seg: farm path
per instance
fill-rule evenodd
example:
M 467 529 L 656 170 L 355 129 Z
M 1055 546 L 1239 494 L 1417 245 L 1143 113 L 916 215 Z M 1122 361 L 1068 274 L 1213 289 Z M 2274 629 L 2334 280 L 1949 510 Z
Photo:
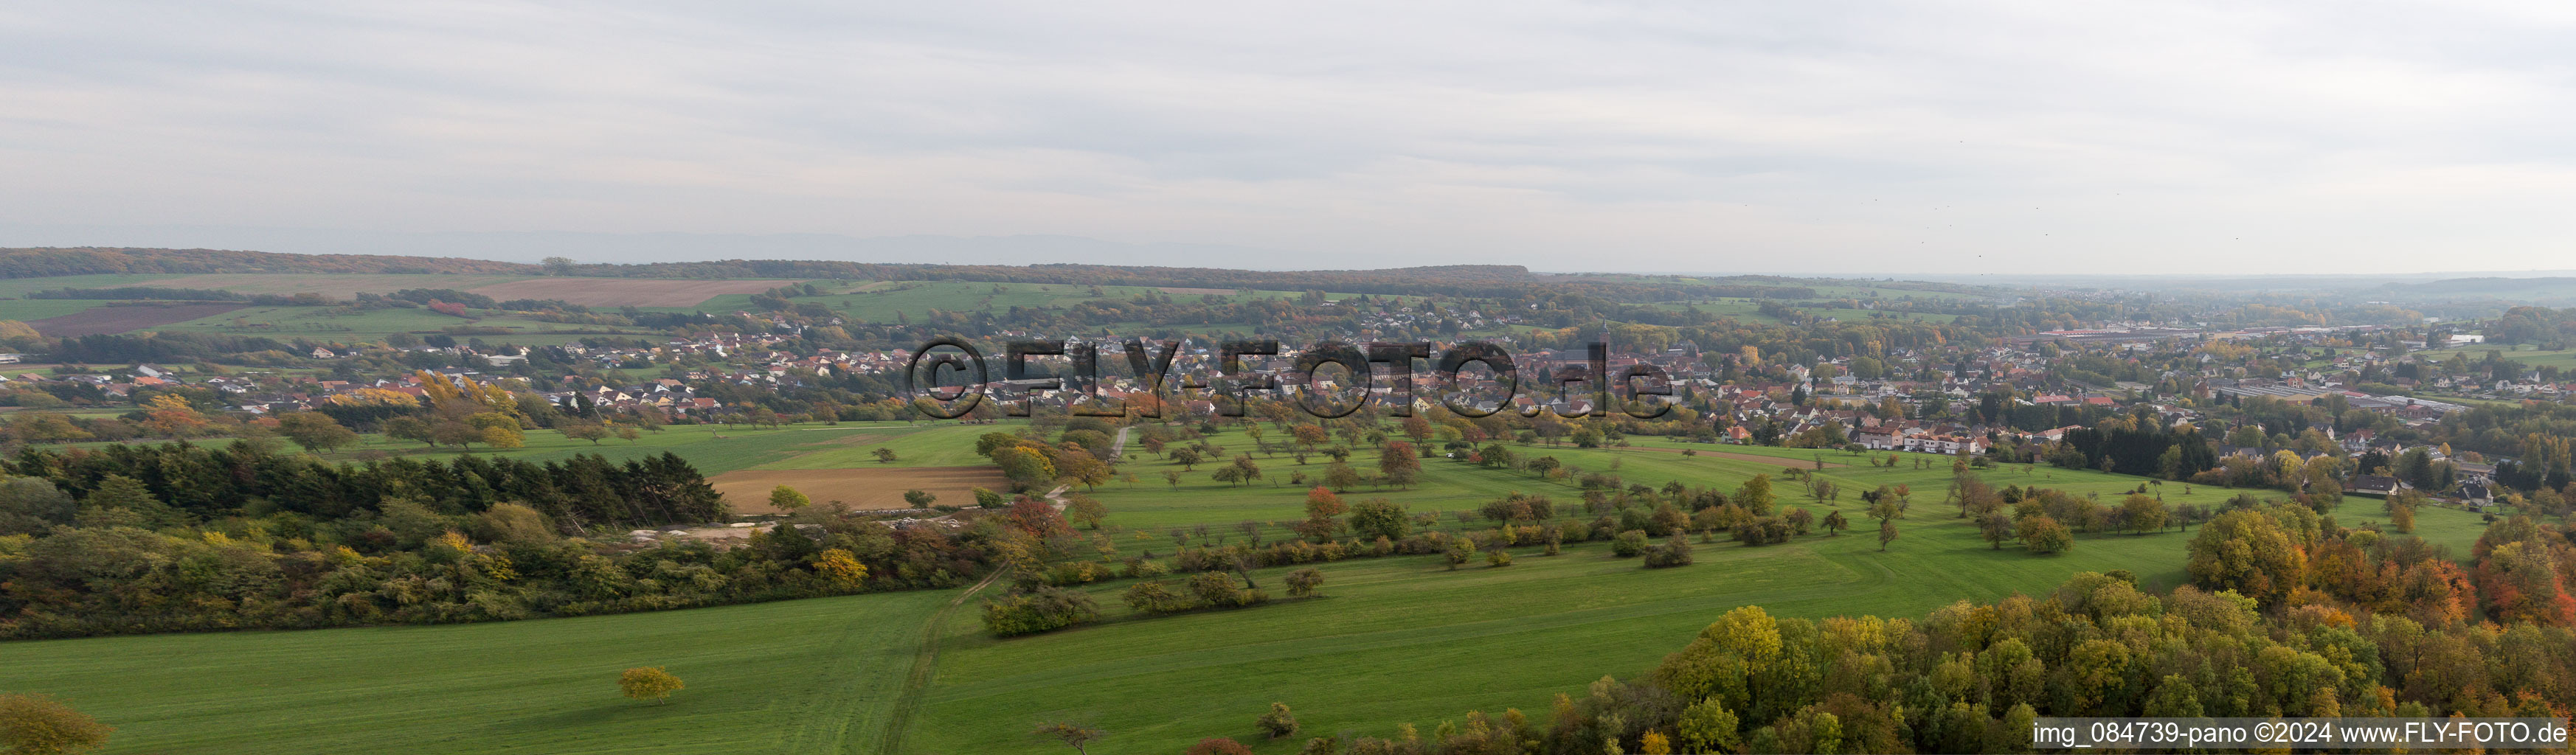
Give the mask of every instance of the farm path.
M 1109 461 L 1114 462 L 1123 459 L 1123 450 L 1128 441 L 1132 426 L 1126 426 L 1120 428 L 1114 440 Z
M 935 673 L 936 658 L 942 630 L 950 615 L 969 598 L 994 582 L 1003 571 L 997 569 L 983 580 L 963 591 L 927 619 L 923 627 L 923 636 L 912 667 L 893 705 L 886 725 L 874 751 L 879 755 L 894 755 L 903 751 L 902 742 L 910 721 L 920 706 L 922 697 Z M 851 742 L 841 749 L 846 752 L 862 752 L 862 743 Z

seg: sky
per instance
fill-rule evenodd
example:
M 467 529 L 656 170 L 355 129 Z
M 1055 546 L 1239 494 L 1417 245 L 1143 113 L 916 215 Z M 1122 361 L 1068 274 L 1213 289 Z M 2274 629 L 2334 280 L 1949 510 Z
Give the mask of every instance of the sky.
M 0 176 L 0 245 L 262 245 L 272 251 L 529 254 L 555 239 L 574 257 L 613 262 L 634 234 L 657 234 L 651 254 L 715 257 L 774 238 L 855 240 L 789 250 L 884 261 L 1030 260 L 1284 268 L 1514 263 L 1548 271 L 1902 273 L 2365 273 L 2576 268 L 2576 3 L 2168 2 L 1423 3 L 260 3 L 256 2 L 0 4 Z M 955 237 L 928 260 L 884 239 Z

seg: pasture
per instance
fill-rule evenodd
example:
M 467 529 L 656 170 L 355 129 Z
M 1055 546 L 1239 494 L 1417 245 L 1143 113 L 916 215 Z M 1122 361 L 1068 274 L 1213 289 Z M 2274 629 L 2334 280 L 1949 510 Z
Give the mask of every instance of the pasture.
M 613 308 L 626 306 L 647 307 L 694 308 L 720 295 L 747 295 L 757 293 L 800 281 L 755 279 L 741 280 L 646 279 L 616 278 L 535 278 L 514 280 L 475 287 L 467 291 L 502 301 L 518 299 L 556 299 L 583 306 Z
M 1009 481 L 993 465 L 953 467 L 903 467 L 740 470 L 710 477 L 711 487 L 724 496 L 737 514 L 787 513 L 768 504 L 767 498 L 776 486 L 786 485 L 808 496 L 817 506 L 841 502 L 858 511 L 915 508 L 904 496 L 910 489 L 936 494 L 936 505 L 975 506 L 974 487 L 1003 493 L 1009 489 Z
M 2418 352 L 2419 356 L 2431 361 L 2441 361 L 2463 356 L 2472 361 L 2483 361 L 2489 351 L 2501 352 L 2502 358 L 2521 363 L 2531 367 L 2556 366 L 2562 369 L 2576 369 L 2576 350 L 2537 350 L 2528 345 L 2508 344 L 2479 344 L 2458 348 Z
M 148 284 L 156 287 L 222 290 L 248 295 L 263 294 L 290 295 L 304 293 L 324 294 L 338 299 L 348 299 L 358 293 L 388 293 L 408 289 L 469 289 L 523 279 L 528 276 L 506 275 L 431 274 L 350 274 L 316 273 L 242 274 L 198 274 L 168 278 Z
M 921 591 L 635 614 L 446 626 L 155 635 L 0 643 L 0 690 L 42 690 L 118 728 L 105 753 L 397 754 L 402 753 L 839 753 L 846 744 L 878 740 L 921 644 L 925 622 L 958 591 Z M 661 706 L 620 698 L 615 679 L 624 668 L 659 665 L 687 684 Z

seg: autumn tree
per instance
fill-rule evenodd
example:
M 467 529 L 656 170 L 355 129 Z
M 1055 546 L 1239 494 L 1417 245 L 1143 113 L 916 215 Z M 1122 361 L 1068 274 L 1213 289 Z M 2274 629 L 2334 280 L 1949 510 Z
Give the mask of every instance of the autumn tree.
M 2014 537 L 2012 522 L 2003 512 L 1992 512 L 1979 517 L 1978 521 L 1981 537 L 1990 543 L 1992 549 L 1999 550 L 2001 543 Z
M 868 574 L 868 569 L 851 551 L 840 548 L 829 548 L 820 552 L 811 564 L 815 571 L 834 587 L 844 591 L 856 590 L 863 585 Z
M 279 433 L 308 451 L 320 452 L 333 450 L 360 442 L 360 436 L 326 414 L 308 411 L 281 414 L 277 417 Z
M 0 694 L 0 751 L 38 755 L 85 752 L 103 746 L 112 732 L 112 728 L 45 695 L 33 694 Z
M 142 425 L 161 435 L 179 438 L 190 437 L 206 430 L 212 423 L 183 397 L 175 394 L 161 394 L 145 402 L 142 408 L 146 415 Z
M 1256 727 L 1271 739 L 1276 739 L 1294 734 L 1299 727 L 1298 723 L 1288 705 L 1280 702 L 1273 702 L 1268 711 L 1257 718 L 1255 723 Z
M 1380 451 L 1379 469 L 1389 482 L 1400 488 L 1409 487 L 1418 477 L 1421 468 L 1419 456 L 1412 444 L 1399 441 L 1387 443 Z
M 2020 519 L 2015 528 L 2026 549 L 2035 554 L 2048 555 L 2063 552 L 2073 545 L 2072 533 L 2055 519 L 2044 515 L 2035 514 Z
M 2195 586 L 2212 591 L 2232 589 L 2267 606 L 2278 605 L 2294 589 L 2306 583 L 2308 570 L 2305 534 L 2315 526 L 2313 513 L 2302 507 L 2278 506 L 2225 512 L 2204 525 L 2190 543 L 2186 570 Z M 2293 523 L 2286 527 L 2279 517 L 2289 517 Z
M 1317 569 L 1310 567 L 1291 571 L 1285 579 L 1291 597 L 1309 597 L 1319 595 L 1319 590 L 1325 576 Z
M 769 496 L 769 502 L 770 506 L 781 511 L 792 512 L 812 504 L 810 498 L 804 494 L 787 485 L 780 485 L 773 488 Z
M 619 678 L 619 686 L 623 695 L 631 699 L 652 701 L 656 705 L 662 704 L 671 694 L 683 688 L 684 684 L 679 678 L 658 666 L 650 667 L 631 668 L 624 671 Z
M 558 429 L 567 439 L 592 441 L 595 447 L 614 433 L 606 424 L 597 422 L 565 422 L 558 425 Z
M 2144 534 L 2161 530 L 2168 518 L 2167 510 L 2163 502 L 2143 494 L 2131 494 L 2125 498 L 2122 507 L 2123 518 L 2127 529 L 2136 534 Z
M 1299 424 L 1290 428 L 1292 440 L 1300 446 L 1310 451 L 1329 440 L 1327 433 L 1322 427 L 1312 424 Z
M 1364 538 L 1381 537 L 1391 540 L 1400 540 L 1408 534 L 1412 521 L 1402 506 L 1383 498 L 1372 498 L 1363 501 L 1352 507 L 1347 526 L 1353 534 Z
M 1073 523 L 1095 531 L 1101 527 L 1108 515 L 1108 510 L 1103 503 L 1087 495 L 1076 494 L 1069 497 L 1067 518 Z
M 1771 477 L 1767 474 L 1757 474 L 1741 485 L 1733 502 L 1756 515 L 1768 515 L 1774 506 Z

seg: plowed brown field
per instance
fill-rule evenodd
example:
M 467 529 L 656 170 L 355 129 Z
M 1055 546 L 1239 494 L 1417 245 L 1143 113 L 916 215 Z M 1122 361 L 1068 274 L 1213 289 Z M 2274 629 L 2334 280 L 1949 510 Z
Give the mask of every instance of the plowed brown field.
M 207 317 L 243 308 L 240 304 L 186 304 L 165 306 L 98 306 L 73 314 L 31 321 L 26 323 L 45 336 L 59 337 L 116 334 Z

